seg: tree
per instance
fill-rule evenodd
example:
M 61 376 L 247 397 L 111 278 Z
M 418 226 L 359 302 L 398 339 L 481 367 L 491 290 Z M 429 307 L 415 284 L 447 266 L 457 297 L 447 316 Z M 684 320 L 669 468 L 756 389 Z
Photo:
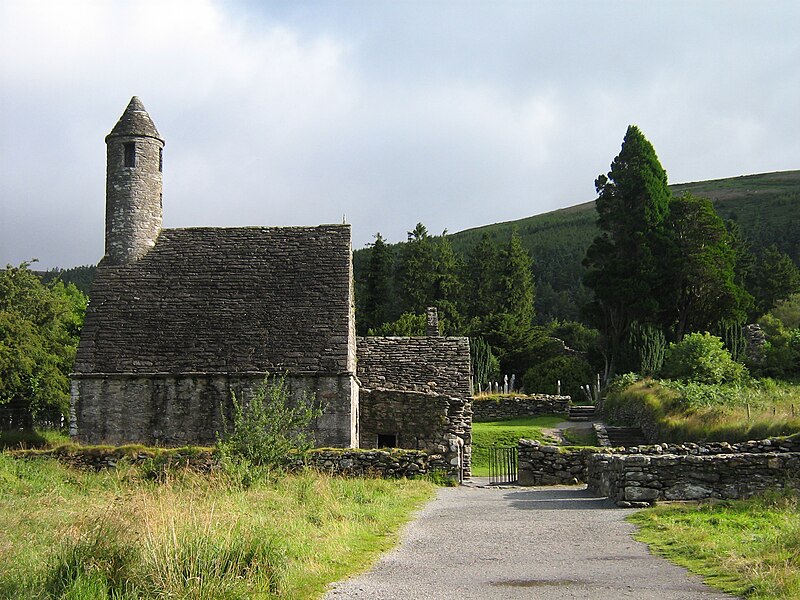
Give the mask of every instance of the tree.
M 372 245 L 372 251 L 370 255 L 369 267 L 366 276 L 366 286 L 363 315 L 359 322 L 360 329 L 365 330 L 376 327 L 389 320 L 389 312 L 391 300 L 390 291 L 391 290 L 393 257 L 390 249 L 379 232 L 375 236 L 375 241 Z
M 744 366 L 734 361 L 729 353 L 724 347 L 721 339 L 707 333 L 693 333 L 686 335 L 681 342 L 670 344 L 666 354 L 662 371 L 662 376 L 673 379 L 715 384 L 740 380 L 746 373 Z
M 398 273 L 404 311 L 412 313 L 422 313 L 431 303 L 434 294 L 435 272 L 435 248 L 433 240 L 429 235 L 427 229 L 422 223 L 418 223 L 413 231 L 409 231 L 407 243 L 402 247 Z
M 687 194 L 671 201 L 666 225 L 669 244 L 668 279 L 671 288 L 668 301 L 662 307 L 662 320 L 665 326 L 672 329 L 674 341 L 680 342 L 686 333 L 711 330 L 717 323 L 725 322 L 743 325 L 746 319 L 746 312 L 753 299 L 745 289 L 736 283 L 735 266 L 739 257 L 733 242 L 722 220 L 716 213 L 710 200 Z
M 501 265 L 499 283 L 499 304 L 496 308 L 497 312 L 504 312 L 512 315 L 522 323 L 529 325 L 533 323 L 535 293 L 532 272 L 532 260 L 528 252 L 522 245 L 518 230 L 514 228 L 507 247 L 501 257 Z
M 794 294 L 800 292 L 800 272 L 788 255 L 782 252 L 781 253 L 774 244 L 766 248 L 757 261 L 756 266 L 753 270 L 751 289 L 755 298 L 755 314 L 750 316 L 761 316 L 776 307 L 779 301 L 788 299 Z
M 585 312 L 604 336 L 606 349 L 606 376 L 612 376 L 631 322 L 649 323 L 656 322 L 665 281 L 657 265 L 664 255 L 664 220 L 668 212 L 671 195 L 667 185 L 667 176 L 658 159 L 653 147 L 636 126 L 628 126 L 620 153 L 614 160 L 608 175 L 600 175 L 595 183 L 598 194 L 596 203 L 597 223 L 601 233 L 588 248 L 583 264 L 587 269 L 584 282 L 594 293 L 594 301 L 587 306 Z
M 69 374 L 72 368 L 87 301 L 87 297 L 72 284 L 65 285 L 58 280 L 46 286 L 29 269 L 29 263 L 23 263 L 18 267 L 8 266 L 0 275 L 0 414 L 2 427 L 12 429 L 32 429 L 35 419 L 43 418 L 56 423 L 67 413 L 70 395 Z
M 468 297 L 466 303 L 469 318 L 484 317 L 496 311 L 498 296 L 498 253 L 495 245 L 488 234 L 484 233 L 479 242 L 469 250 L 466 268 L 467 279 L 469 283 L 468 290 Z
M 462 262 L 454 251 L 451 242 L 446 236 L 445 230 L 436 245 L 436 255 L 432 305 L 438 309 L 440 317 L 446 320 L 450 327 L 455 329 L 447 333 L 460 333 L 461 316 L 458 305 L 462 294 L 463 284 L 460 277 L 460 273 L 463 269 Z

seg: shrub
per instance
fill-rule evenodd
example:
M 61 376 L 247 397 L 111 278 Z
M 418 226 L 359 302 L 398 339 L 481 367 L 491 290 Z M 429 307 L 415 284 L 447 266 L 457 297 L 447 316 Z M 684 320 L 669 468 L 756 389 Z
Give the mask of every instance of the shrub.
M 718 383 L 740 380 L 746 373 L 744 366 L 734 361 L 729 353 L 724 347 L 721 339 L 708 333 L 694 333 L 686 336 L 681 342 L 670 344 L 665 357 L 662 375 L 667 378 L 704 383 Z
M 523 377 L 523 386 L 528 394 L 541 393 L 555 394 L 557 390 L 557 381 L 561 380 L 561 390 L 562 394 L 570 395 L 575 401 L 582 397 L 581 386 L 590 384 L 592 380 L 592 368 L 586 360 L 576 356 L 563 355 L 549 359 L 530 368 Z
M 311 421 L 323 412 L 313 399 L 304 394 L 292 401 L 285 376 L 277 377 L 266 376 L 247 402 L 242 402 L 232 393 L 233 417 L 230 423 L 226 421 L 224 435 L 217 441 L 217 448 L 223 459 L 235 462 L 243 460 L 253 465 L 287 466 L 294 452 L 307 450 L 314 444 L 308 430 Z

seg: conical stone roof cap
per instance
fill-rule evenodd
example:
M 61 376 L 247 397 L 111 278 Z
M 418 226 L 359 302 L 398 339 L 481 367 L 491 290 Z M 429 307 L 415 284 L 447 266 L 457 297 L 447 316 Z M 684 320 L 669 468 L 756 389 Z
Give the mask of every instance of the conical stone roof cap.
M 134 136 L 151 137 L 164 142 L 144 106 L 142 102 L 137 96 L 133 96 L 127 107 L 117 123 L 106 139 L 118 136 Z

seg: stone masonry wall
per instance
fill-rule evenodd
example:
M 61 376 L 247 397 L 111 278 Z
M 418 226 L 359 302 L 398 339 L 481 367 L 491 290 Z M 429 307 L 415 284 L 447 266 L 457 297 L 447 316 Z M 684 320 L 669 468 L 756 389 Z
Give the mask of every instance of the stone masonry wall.
M 357 374 L 363 387 L 374 389 L 397 389 L 424 392 L 431 392 L 453 397 L 468 398 L 472 396 L 469 339 L 465 337 L 386 337 L 370 336 L 357 338 L 357 355 L 358 359 Z
M 519 485 L 527 486 L 540 485 L 573 485 L 587 481 L 587 469 L 590 456 L 601 450 L 593 448 L 567 448 L 549 445 L 543 445 L 535 441 L 520 439 L 518 445 L 518 479 Z
M 379 435 L 395 436 L 399 448 L 423 450 L 433 455 L 441 455 L 448 466 L 448 472 L 468 477 L 471 470 L 472 419 L 470 399 L 451 397 L 437 394 L 383 389 L 370 390 L 362 388 L 360 392 L 360 434 L 359 447 L 364 448 L 377 448 Z
M 473 399 L 473 421 L 484 421 L 503 420 L 521 418 L 545 414 L 569 414 L 570 396 L 540 395 L 532 396 L 523 396 L 503 397 L 496 399 L 489 397 L 477 397 Z
M 611 499 L 621 506 L 636 506 L 661 500 L 695 500 L 712 498 L 727 499 L 745 498 L 768 489 L 792 487 L 797 488 L 800 483 L 800 452 L 778 452 L 755 454 L 738 453 L 700 456 L 695 455 L 627 455 L 595 454 L 589 458 L 588 483 L 590 489 Z
M 309 467 L 332 475 L 382 477 L 387 478 L 404 477 L 411 478 L 435 471 L 446 471 L 448 467 L 441 456 L 431 455 L 423 451 L 395 449 L 385 450 L 331 449 L 312 449 L 294 464 L 295 468 Z M 158 457 L 162 458 L 164 468 L 185 468 L 204 473 L 221 468 L 218 459 L 210 449 L 187 449 L 169 450 L 126 447 L 107 448 L 101 447 L 88 447 L 76 448 L 62 447 L 47 452 L 26 450 L 12 452 L 14 456 L 20 458 L 49 456 L 76 468 L 93 470 L 114 469 L 121 463 L 140 464 Z
M 110 444 L 137 443 L 152 445 L 175 446 L 190 444 L 214 444 L 218 432 L 222 430 L 222 409 L 230 411 L 232 391 L 244 403 L 264 378 L 264 373 L 237 374 L 233 375 L 196 373 L 179 375 L 109 375 L 73 376 L 70 434 L 84 443 L 106 443 Z M 286 377 L 290 394 L 295 397 L 305 394 L 316 398 L 323 406 L 323 413 L 314 423 L 312 429 L 318 446 L 350 447 L 357 445 L 357 413 L 358 387 L 350 375 L 317 377 L 296 375 Z
M 449 472 L 449 465 L 441 455 L 430 454 L 424 451 L 401 449 L 361 450 L 317 449 L 309 452 L 305 458 L 305 464 L 320 471 L 335 475 L 352 476 L 377 476 L 386 478 L 403 477 L 412 478 L 435 471 Z
M 571 448 L 544 445 L 528 440 L 519 440 L 519 481 L 521 485 L 545 485 L 587 483 L 591 489 L 613 499 L 622 505 L 660 500 L 687 500 L 703 498 L 731 498 L 744 497 L 771 487 L 786 487 L 800 482 L 800 435 L 731 444 L 725 442 L 672 444 L 664 444 L 625 449 Z

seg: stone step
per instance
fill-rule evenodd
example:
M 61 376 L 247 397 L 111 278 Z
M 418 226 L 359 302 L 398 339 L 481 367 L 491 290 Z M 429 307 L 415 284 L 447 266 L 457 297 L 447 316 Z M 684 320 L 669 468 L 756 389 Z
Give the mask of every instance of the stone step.
M 619 427 L 607 426 L 606 430 L 611 447 L 625 447 L 645 445 L 647 444 L 641 428 L 635 427 Z
M 579 405 L 575 406 L 571 406 L 569 412 L 568 420 L 573 421 L 586 421 L 594 419 L 596 415 L 596 407 L 592 405 Z

